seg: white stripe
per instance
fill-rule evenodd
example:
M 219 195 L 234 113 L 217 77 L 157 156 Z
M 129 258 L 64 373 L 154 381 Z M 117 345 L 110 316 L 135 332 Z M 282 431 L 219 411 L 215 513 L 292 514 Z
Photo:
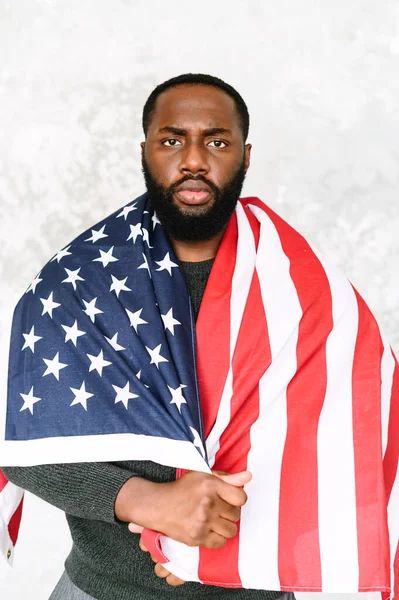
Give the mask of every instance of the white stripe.
M 393 564 L 399 541 L 399 513 L 398 509 L 399 503 L 399 477 L 397 472 L 391 493 L 388 505 L 388 524 L 390 548 L 391 586 L 391 598 L 393 597 L 394 585 L 394 577 Z M 397 402 L 397 399 L 392 400 Z
M 220 446 L 220 438 L 230 421 L 231 398 L 233 393 L 233 382 L 232 361 L 240 327 L 250 287 L 253 275 L 256 256 L 255 242 L 252 230 L 244 209 L 239 202 L 236 209 L 238 232 L 237 256 L 232 281 L 232 287 L 230 307 L 231 320 L 230 327 L 230 356 L 229 369 L 224 387 L 216 421 L 206 441 L 209 464 L 213 465 Z
M 28 466 L 48 463 L 50 456 L 52 463 L 107 462 L 131 460 L 150 460 L 168 466 L 210 473 L 210 470 L 205 461 L 192 443 L 164 438 L 128 433 L 124 434 L 93 435 L 85 436 L 71 436 L 37 439 L 26 441 L 0 441 L 0 454 L 2 466 Z
M 210 473 L 209 468 L 192 443 L 173 440 L 163 438 L 131 434 L 111 434 L 105 435 L 78 437 L 66 437 L 39 439 L 26 442 L 1 442 L 0 447 L 0 454 L 3 466 L 10 464 L 17 466 L 26 466 L 37 464 L 47 464 L 49 454 L 53 463 L 76 462 L 92 462 L 130 460 L 150 460 L 165 465 L 184 469 L 195 470 Z M 198 568 L 198 549 L 191 551 L 189 548 L 186 561 L 181 564 L 186 564 L 189 559 L 192 563 L 192 580 L 198 580 L 196 575 Z M 8 546 L 5 537 L 1 536 L 2 547 Z M 7 458 L 7 448 L 10 452 L 11 458 Z M 179 576 L 178 572 L 174 570 L 175 575 Z M 179 553 L 179 563 L 181 558 Z
M 280 590 L 280 583 L 278 569 L 278 549 L 279 505 L 281 466 L 287 430 L 287 413 L 286 396 L 287 386 L 297 368 L 296 352 L 298 337 L 298 326 L 302 313 L 296 289 L 289 274 L 290 263 L 282 248 L 279 236 L 272 222 L 263 210 L 254 206 L 248 206 L 261 223 L 261 229 L 256 266 L 259 278 L 262 298 L 266 315 L 273 362 L 261 379 L 259 387 L 260 403 L 260 416 L 250 430 L 251 448 L 249 452 L 247 469 L 253 474 L 253 479 L 245 488 L 248 495 L 248 500 L 241 513 L 240 543 L 239 550 L 239 573 L 244 587 Z
M 8 532 L 8 525 L 12 517 L 19 505 L 24 493 L 24 491 L 10 482 L 8 482 L 0 493 L 0 554 L 2 554 L 9 564 L 12 564 L 13 554 L 14 554 L 13 550 L 14 548 Z M 6 555 L 10 552 L 10 558 Z
M 352 381 L 353 361 L 358 328 L 358 310 L 356 297 L 352 287 L 336 268 L 323 259 L 322 265 L 328 278 L 332 296 L 333 329 L 328 337 L 326 345 L 327 373 L 327 384 L 326 393 L 319 421 L 317 442 L 318 472 L 319 535 L 321 559 L 322 589 L 331 592 L 358 592 L 359 579 L 354 449 L 352 414 Z
M 382 338 L 384 349 L 381 362 L 381 422 L 382 444 L 382 456 L 385 456 L 385 452 L 387 447 L 388 437 L 389 416 L 392 390 L 393 378 L 395 366 L 395 361 L 392 354 L 390 345 L 380 328 L 380 333 Z
M 53 464 L 70 462 L 103 462 L 126 460 L 149 460 L 173 467 L 210 473 L 210 469 L 192 443 L 150 436 L 131 434 L 110 434 L 93 436 L 77 437 L 62 437 L 13 442 L 8 441 L 0 443 L 0 455 L 2 459 L 2 465 L 25 466 L 40 464 L 47 464 L 50 455 Z M 8 545 L 4 534 L 1 538 L 2 549 L 7 553 Z M 195 564 L 195 550 L 187 555 Z M 192 573 L 198 572 L 198 557 L 194 568 Z
M 184 581 L 193 581 L 200 582 L 198 575 L 199 557 L 199 547 L 190 547 L 184 544 L 171 539 L 166 536 L 162 536 L 160 539 L 162 550 L 165 555 L 170 561 L 162 564 L 172 573 Z

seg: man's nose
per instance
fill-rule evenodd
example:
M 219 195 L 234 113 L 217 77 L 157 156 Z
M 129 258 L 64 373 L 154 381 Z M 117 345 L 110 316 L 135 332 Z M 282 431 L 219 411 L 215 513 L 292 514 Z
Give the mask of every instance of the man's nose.
M 180 169 L 182 172 L 189 171 L 195 173 L 200 171 L 205 173 L 209 171 L 209 167 L 206 150 L 202 144 L 203 143 L 197 143 L 187 142 L 183 150 L 180 165 Z

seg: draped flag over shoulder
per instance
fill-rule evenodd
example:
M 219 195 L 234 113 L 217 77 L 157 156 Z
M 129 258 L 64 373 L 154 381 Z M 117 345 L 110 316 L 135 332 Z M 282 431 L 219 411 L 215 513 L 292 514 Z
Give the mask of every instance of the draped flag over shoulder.
M 12 332 L 5 434 L 0 446 L 1 465 L 30 465 L 54 462 L 106 461 L 147 459 L 177 468 L 177 478 L 187 470 L 251 471 L 253 478 L 245 488 L 249 499 L 242 509 L 237 535 L 218 550 L 188 547 L 150 530 L 144 531 L 145 545 L 180 578 L 218 586 L 290 591 L 352 592 L 380 591 L 383 598 L 393 597 L 398 578 L 399 498 L 398 456 L 399 452 L 399 367 L 394 353 L 367 305 L 351 284 L 295 230 L 257 198 L 241 199 L 224 235 L 207 284 L 196 326 L 185 282 L 172 249 L 145 194 L 93 227 L 55 255 L 36 277 L 15 309 Z

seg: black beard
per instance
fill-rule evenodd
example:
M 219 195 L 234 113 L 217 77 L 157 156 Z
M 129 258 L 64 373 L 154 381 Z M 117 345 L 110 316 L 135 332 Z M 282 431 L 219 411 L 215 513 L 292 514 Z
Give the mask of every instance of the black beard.
M 241 193 L 246 173 L 244 159 L 236 173 L 224 187 L 220 189 L 203 177 L 193 177 L 188 175 L 168 188 L 159 185 L 153 177 L 145 160 L 142 155 L 142 170 L 150 201 L 167 235 L 177 241 L 205 241 L 213 238 L 223 231 L 232 216 Z M 204 181 L 213 191 L 214 201 L 210 207 L 200 205 L 191 207 L 186 211 L 176 206 L 173 202 L 173 196 L 175 189 L 185 181 L 194 179 Z

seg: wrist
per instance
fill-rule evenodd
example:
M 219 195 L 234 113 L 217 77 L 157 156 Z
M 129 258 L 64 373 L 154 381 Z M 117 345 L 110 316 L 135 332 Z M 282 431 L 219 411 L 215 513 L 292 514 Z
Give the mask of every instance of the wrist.
M 158 510 L 158 503 L 159 489 L 163 484 L 156 483 L 139 477 L 134 476 L 126 481 L 119 491 L 115 501 L 115 515 L 117 519 L 123 522 L 132 522 L 140 526 L 153 529 L 157 526 L 158 520 L 157 516 Z

